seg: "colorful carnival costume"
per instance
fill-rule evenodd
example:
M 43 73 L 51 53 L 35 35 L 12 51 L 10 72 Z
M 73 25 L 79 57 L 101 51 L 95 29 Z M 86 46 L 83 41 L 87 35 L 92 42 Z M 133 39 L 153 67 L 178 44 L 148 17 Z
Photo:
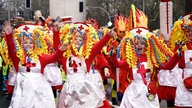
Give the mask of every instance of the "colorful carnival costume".
M 119 94 L 125 93 L 124 92 L 124 91 L 128 85 L 128 81 L 125 79 L 124 79 L 123 75 L 124 75 L 123 73 L 125 72 L 124 68 L 121 68 L 119 69 L 115 67 L 110 59 L 110 56 L 113 51 L 117 51 L 119 55 L 119 52 L 120 54 L 119 50 L 117 50 L 121 43 L 120 44 L 122 37 L 123 39 L 123 37 L 128 35 L 128 29 L 129 31 L 128 24 L 128 19 L 122 15 L 116 15 L 114 18 L 114 23 L 116 30 L 117 36 L 113 38 L 108 42 L 109 44 L 107 45 L 106 52 L 107 52 L 106 55 L 106 59 L 108 60 L 110 68 L 111 75 L 110 76 L 112 84 L 112 103 L 113 105 L 117 105 L 118 104 L 117 101 L 117 90 Z M 122 96 L 118 95 L 118 100 L 122 101 L 121 100 Z M 122 59 L 121 57 L 120 59 Z M 120 77 L 117 77 L 118 76 Z
M 170 63 L 166 64 L 163 64 L 161 63 L 164 67 L 158 66 L 157 60 L 156 62 L 157 64 L 155 65 L 151 63 L 154 61 L 150 60 L 152 56 L 149 55 L 153 53 L 150 53 L 147 51 L 151 50 L 147 48 L 146 54 L 142 54 L 138 55 L 136 52 L 132 52 L 132 49 L 135 50 L 134 49 L 134 46 L 130 44 L 135 42 L 130 39 L 131 40 L 127 42 L 126 57 L 127 57 L 126 60 L 121 60 L 121 62 L 117 63 L 116 61 L 115 65 L 119 67 L 127 67 L 127 71 L 130 76 L 130 79 L 132 79 L 132 81 L 128 87 L 126 89 L 124 93 L 123 98 L 121 103 L 120 108 L 139 108 L 143 107 L 148 108 L 159 108 L 159 102 L 158 97 L 156 92 L 157 88 L 157 81 L 156 77 L 158 68 L 164 68 L 169 69 L 167 68 L 172 68 L 175 67 L 170 65 L 176 65 L 177 61 L 178 60 L 172 59 L 171 59 Z M 177 54 L 172 58 L 179 58 Z M 135 39 L 138 38 L 143 38 L 136 35 Z M 115 55 L 114 54 L 113 61 L 115 61 Z M 152 37 L 156 40 L 157 38 Z M 149 43 L 146 45 L 150 45 Z M 131 45 L 133 47 L 131 49 Z M 155 46 L 151 46 L 149 47 L 153 47 Z M 160 60 L 159 59 L 159 64 L 160 62 Z M 148 39 L 143 39 L 146 40 Z
M 60 33 L 60 37 L 62 42 L 65 43 L 69 43 L 68 48 L 64 55 L 60 60 L 63 66 L 63 68 L 67 75 L 67 77 L 66 81 L 63 86 L 61 93 L 60 93 L 57 105 L 58 108 L 64 108 L 62 107 L 69 108 L 77 108 L 75 107 L 82 108 L 95 108 L 103 106 L 103 99 L 97 91 L 98 88 L 89 80 L 88 79 L 86 75 L 89 71 L 93 60 L 95 57 L 100 51 L 105 44 L 111 37 L 112 36 L 107 35 L 102 38 L 98 43 L 93 46 L 92 38 L 89 37 L 83 34 L 87 32 L 83 32 L 81 31 L 86 29 L 82 29 L 82 26 L 78 27 L 74 27 L 74 25 L 69 26 L 67 23 L 66 25 L 61 28 Z M 79 50 L 76 48 L 74 43 L 75 39 L 75 35 L 79 35 L 84 37 L 84 41 L 82 45 Z M 60 43 L 59 34 L 59 32 L 54 31 L 54 41 L 55 41 L 54 45 Z
M 178 81 L 180 80 L 182 71 L 180 68 L 179 69 L 177 64 L 172 70 L 163 70 L 163 69 L 158 72 L 158 83 L 159 81 L 158 93 L 159 99 L 168 100 L 166 101 L 170 102 L 175 100 L 176 90 L 176 89 L 178 85 Z
M 111 108 L 111 106 L 110 106 L 107 98 L 106 97 L 106 93 L 104 88 L 103 81 L 101 75 L 101 73 L 105 73 L 105 72 L 107 69 L 109 74 L 109 65 L 106 59 L 105 58 L 104 54 L 101 52 L 99 53 L 98 53 L 92 62 L 90 69 L 90 71 L 86 74 L 88 79 L 89 80 L 98 88 L 97 91 L 99 95 L 100 93 L 100 96 L 104 102 L 104 106 L 101 107 L 104 108 Z M 90 36 L 90 39 L 91 37 L 95 45 L 99 40 L 99 35 L 98 37 L 96 29 L 91 26 L 89 26 L 89 30 L 91 31 L 87 32 L 87 35 L 85 36 Z
M 47 65 L 46 66 L 44 69 L 44 76 L 52 87 L 54 91 L 55 90 L 63 88 L 62 87 L 62 80 L 61 69 L 59 67 L 57 62 L 53 62 L 55 63 L 51 63 Z M 53 47 L 53 37 L 52 26 L 45 26 L 44 29 L 47 35 L 47 37 L 45 38 L 47 46 L 47 49 L 49 54 L 53 54 L 55 51 L 55 49 Z M 56 95 L 55 93 L 54 95 Z
M 181 79 L 182 73 L 182 69 L 179 68 L 177 64 L 172 70 L 166 70 L 162 69 L 158 71 L 158 82 L 159 84 L 157 93 L 158 93 L 159 100 L 162 101 L 160 100 L 165 100 L 167 103 L 167 107 L 174 107 L 174 103 L 176 94 L 176 90 L 178 85 L 179 80 Z M 161 33 L 160 36 L 158 32 L 154 34 L 157 34 L 160 38 L 165 39 Z M 170 42 L 169 41 L 165 41 L 165 43 L 169 46 L 170 46 Z M 171 49 L 174 53 L 176 49 L 177 51 L 177 47 L 175 50 Z
M 137 18 L 141 18 L 136 24 L 135 20 L 131 20 L 133 21 L 129 23 L 132 25 L 129 36 L 125 36 L 122 40 L 124 43 L 122 47 L 123 48 L 122 50 L 124 55 L 124 59 L 117 61 L 115 53 L 112 57 L 112 60 L 115 65 L 116 66 L 122 68 L 120 67 L 124 67 L 127 69 L 125 69 L 127 73 L 124 75 L 127 79 L 131 80 L 131 82 L 124 92 L 123 98 L 120 105 L 120 108 L 158 108 L 160 107 L 157 93 L 157 73 L 159 69 L 172 69 L 176 64 L 180 57 L 177 53 L 173 56 L 173 54 L 169 48 L 163 43 L 163 41 L 153 34 L 150 33 L 148 29 L 147 29 L 143 27 L 147 27 L 147 18 L 143 12 L 137 9 L 132 8 L 133 13 L 130 14 L 135 14 L 134 11 L 137 11 L 141 16 Z M 129 17 L 136 17 L 137 16 L 132 15 Z M 169 60 L 169 62 L 165 63 L 163 63 L 167 61 Z M 139 24 L 139 21 L 143 21 L 141 22 Z M 172 57 L 170 60 L 168 59 Z M 134 25 L 137 24 L 139 25 Z
M 59 50 L 53 55 L 46 55 L 46 44 L 44 39 L 45 35 L 43 31 L 33 25 L 24 25 L 19 27 L 19 28 L 15 30 L 14 34 L 7 34 L 6 35 L 6 40 L 8 48 L 10 59 L 11 57 L 12 64 L 10 65 L 14 66 L 16 73 L 16 81 L 14 85 L 14 89 L 11 101 L 9 107 L 10 108 L 22 108 L 20 107 L 27 108 L 37 107 L 40 108 L 55 108 L 54 96 L 53 95 L 51 87 L 47 81 L 43 76 L 44 67 L 48 64 L 55 61 L 61 56 L 63 52 Z M 22 42 L 25 39 L 30 39 L 34 40 L 34 47 L 33 51 L 28 52 Z M 25 29 L 21 31 L 20 32 L 21 29 Z
M 182 76 L 179 81 L 178 84 L 176 92 L 175 105 L 176 107 L 181 108 L 185 108 L 192 107 L 192 93 L 191 88 L 192 90 L 192 84 L 191 80 L 192 80 L 191 76 L 192 72 L 192 59 L 191 61 L 192 55 L 192 43 L 191 45 L 192 39 L 192 22 L 191 18 L 192 14 L 190 13 L 186 15 L 181 19 L 180 19 L 174 23 L 173 31 L 171 37 L 171 46 L 173 49 L 178 46 L 180 45 L 184 45 L 182 48 L 183 53 L 182 54 L 183 57 L 182 58 L 178 65 L 182 70 Z
M 2 79 L 1 77 L 2 80 L 1 85 L 0 91 L 1 90 L 6 93 L 7 92 L 6 87 L 6 82 L 7 78 L 8 74 L 7 76 L 8 72 L 8 65 L 5 64 L 2 57 L 0 57 L 0 60 L 1 64 L 0 62 L 1 67 L 0 65 L 1 70 L 0 68 L 1 74 Z
M 116 69 L 115 67 L 115 71 L 111 71 L 114 70 L 110 67 L 113 67 L 109 65 L 109 63 L 107 63 L 107 64 L 105 63 L 108 62 L 109 62 L 109 61 L 106 56 L 107 55 L 109 55 L 109 50 L 108 52 L 105 48 L 107 47 L 103 48 L 101 53 L 97 54 L 100 56 L 97 56 L 94 60 L 97 60 L 97 62 L 96 62 L 98 66 L 97 65 L 97 69 L 99 65 L 100 69 L 99 69 L 101 77 L 102 77 L 104 89 L 106 92 L 107 87 L 108 79 L 110 75 L 110 78 L 112 78 L 111 80 L 113 81 L 110 82 L 114 82 L 114 80 L 112 79 L 116 79 Z M 93 41 L 97 40 L 98 39 L 103 37 L 105 33 L 108 29 L 109 28 L 101 27 L 102 28 L 98 29 L 98 22 L 94 19 L 89 18 L 89 19 L 86 20 L 86 23 L 90 25 L 90 27 L 94 27 L 96 29 L 98 36 L 99 37 L 92 37 L 94 38 Z M 112 102 L 113 106 L 115 104 L 117 104 L 116 98 L 117 92 L 116 94 L 117 90 L 116 87 L 116 83 L 112 83 L 112 94 L 115 94 L 113 95 L 112 96 Z M 105 66 L 103 64 L 106 64 L 107 66 L 108 67 L 106 67 L 102 69 L 101 66 L 101 65 Z M 107 71 L 111 72 L 107 74 L 111 74 L 108 76 L 106 76 L 105 72 Z M 98 77 L 99 77 L 99 73 L 98 75 L 96 72 L 96 74 L 94 74 L 95 78 L 96 76 L 96 75 L 97 74 L 97 76 Z M 106 99 L 104 104 L 108 104 L 107 100 Z M 114 39 L 109 39 L 111 40 L 107 43 L 109 43 Z M 98 58 L 102 58 L 103 59 L 98 59 Z M 103 105 L 106 107 L 108 106 Z M 99 81 L 98 79 L 97 83 Z M 102 86 L 101 83 L 100 86 Z M 111 46 L 110 48 L 112 48 Z M 92 61 L 94 62 L 96 61 Z M 106 93 L 107 95 L 107 92 Z
M 0 47 L 2 58 L 4 59 L 4 63 L 6 63 L 4 67 L 3 66 L 3 71 L 7 73 L 8 70 L 9 72 L 8 73 L 8 77 L 6 81 L 6 89 L 8 92 L 8 94 L 12 94 L 14 87 L 14 85 L 16 81 L 15 82 L 16 77 L 16 73 L 12 71 L 16 70 L 14 69 L 15 68 L 10 65 L 11 63 L 12 65 L 10 58 L 9 57 L 8 50 L 5 38 L 3 38 L 1 43 L 1 47 Z
M 102 78 L 100 73 L 102 72 L 104 73 L 105 68 L 108 68 L 109 71 L 109 68 L 108 63 L 103 54 L 104 53 L 99 53 L 94 59 L 91 66 L 90 70 L 87 74 L 88 81 L 89 79 L 94 85 L 95 83 L 96 89 L 97 87 L 97 92 L 100 96 L 100 97 L 103 101 L 104 106 L 101 107 L 104 108 L 111 108 L 111 106 L 109 104 L 108 100 L 106 96 L 106 93 L 104 87 Z

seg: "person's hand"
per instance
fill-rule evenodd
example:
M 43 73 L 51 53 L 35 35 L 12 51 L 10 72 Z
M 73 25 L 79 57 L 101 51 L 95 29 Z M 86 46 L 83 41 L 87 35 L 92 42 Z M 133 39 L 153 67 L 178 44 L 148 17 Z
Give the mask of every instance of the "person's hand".
M 177 52 L 179 56 L 182 56 L 182 48 L 185 44 L 184 45 L 181 41 L 178 45 L 178 47 Z
M 60 27 L 60 19 L 58 17 L 55 22 L 54 20 L 53 27 L 54 31 L 59 31 Z
M 150 93 L 154 95 L 157 93 L 157 87 L 155 82 L 150 82 L 148 85 L 149 94 Z
M 3 27 L 3 32 L 5 32 L 7 34 L 11 34 L 13 31 L 12 27 L 10 23 L 11 22 L 5 21 Z
M 59 50 L 66 51 L 64 50 L 68 50 L 67 49 L 68 44 L 63 44 L 59 46 Z
M 115 27 L 111 29 L 106 33 L 109 35 L 114 37 L 115 35 L 116 37 L 116 32 L 114 31 Z
M 111 76 L 110 75 L 109 69 L 110 68 L 106 67 L 104 69 L 104 75 L 107 77 Z

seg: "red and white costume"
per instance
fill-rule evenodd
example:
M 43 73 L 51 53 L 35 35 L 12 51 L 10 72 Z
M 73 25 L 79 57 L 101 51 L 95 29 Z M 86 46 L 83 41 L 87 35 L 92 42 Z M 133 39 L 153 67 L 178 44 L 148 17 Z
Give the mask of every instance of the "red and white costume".
M 126 89 L 124 93 L 124 95 L 120 105 L 120 108 L 158 108 L 160 107 L 157 93 L 154 94 L 154 98 L 153 100 L 149 100 L 147 96 L 149 94 L 148 89 L 148 85 L 151 83 L 152 79 L 152 75 L 149 68 L 147 63 L 147 59 L 146 54 L 141 54 L 138 61 L 140 61 L 140 69 L 138 68 L 129 68 L 129 66 L 126 61 L 122 60 L 118 62 L 116 58 L 116 57 L 115 53 L 112 57 L 112 59 L 117 67 L 127 67 L 126 69 L 132 76 L 133 79 L 129 86 Z M 170 63 L 165 64 L 164 67 L 160 67 L 163 68 L 168 68 L 166 69 L 173 67 L 172 65 L 174 65 L 176 61 L 176 59 L 172 59 L 171 58 Z M 178 56 L 176 55 L 172 58 L 178 58 Z M 126 78 L 126 75 L 125 76 Z
M 192 91 L 188 89 L 186 89 L 183 83 L 183 80 L 188 77 L 192 75 L 192 44 L 188 42 L 187 44 L 186 42 L 186 46 L 188 50 L 184 51 L 183 56 L 183 57 L 179 63 L 179 68 L 183 69 L 182 77 L 179 81 L 179 83 L 177 87 L 176 94 L 175 102 L 175 106 L 182 107 L 192 107 Z
M 62 57 L 61 60 L 60 60 L 63 66 L 63 68 L 67 75 L 66 81 L 64 84 L 58 99 L 57 108 L 76 108 L 74 107 L 81 108 L 95 108 L 103 106 L 103 95 L 102 98 L 99 92 L 98 94 L 98 88 L 89 80 L 88 79 L 86 75 L 89 71 L 93 60 L 95 57 L 100 51 L 105 44 L 111 37 L 112 36 L 106 35 L 96 44 L 92 48 L 90 56 L 86 59 L 83 58 L 85 57 L 79 57 L 77 56 L 72 52 L 71 56 L 68 58 Z M 59 43 L 59 32 L 54 32 L 54 41 L 55 41 L 54 45 Z
M 180 80 L 182 75 L 182 71 L 179 67 L 178 69 L 178 65 L 177 65 L 173 68 L 175 69 L 169 70 L 160 70 L 158 73 L 158 83 L 159 81 L 158 93 L 159 99 L 168 100 L 172 100 L 174 101 L 175 99 L 176 91 L 177 85 L 178 87 L 178 83 Z
M 98 87 L 100 91 L 97 92 L 101 94 L 100 95 L 105 101 L 106 94 L 104 88 L 103 82 L 100 72 L 103 72 L 103 69 L 106 67 L 108 67 L 108 64 L 104 57 L 105 56 L 101 53 L 99 54 L 97 54 L 97 55 L 93 61 L 92 65 L 91 66 L 90 70 L 87 74 L 88 79 L 92 82 Z
M 16 81 L 14 85 L 14 89 L 11 101 L 9 107 L 10 108 L 22 108 L 20 107 L 27 108 L 37 107 L 40 108 L 55 108 L 55 105 L 54 98 L 50 84 L 47 81 L 43 76 L 43 71 L 45 66 L 50 63 L 53 62 L 54 62 L 64 53 L 58 50 L 54 55 L 45 55 L 39 56 L 37 63 L 36 61 L 35 63 L 33 58 L 31 58 L 31 64 L 25 63 L 26 65 L 20 66 L 19 67 L 20 61 L 20 60 L 16 55 L 14 43 L 12 34 L 8 34 L 10 35 L 6 35 L 7 42 L 9 54 L 14 65 L 14 67 L 17 73 L 16 74 Z M 31 65 L 29 66 L 25 66 L 28 65 Z
M 104 88 L 103 81 L 101 75 L 101 73 L 104 73 L 104 68 L 109 68 L 109 66 L 107 60 L 106 60 L 104 55 L 102 54 L 104 53 L 99 53 L 95 58 L 92 63 L 90 70 L 87 74 L 87 76 L 88 80 L 89 80 L 97 87 L 97 91 L 100 95 L 101 99 L 104 101 L 104 105 L 103 107 L 107 108 L 111 108 L 108 101 L 106 97 L 106 93 Z

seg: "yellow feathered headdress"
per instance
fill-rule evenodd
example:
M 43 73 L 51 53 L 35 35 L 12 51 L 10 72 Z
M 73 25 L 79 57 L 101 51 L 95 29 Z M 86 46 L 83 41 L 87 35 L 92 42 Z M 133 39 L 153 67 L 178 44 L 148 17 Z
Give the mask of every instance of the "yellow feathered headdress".
M 183 16 L 183 18 L 177 19 L 179 20 L 174 23 L 174 24 L 170 38 L 170 44 L 171 50 L 175 50 L 177 44 L 185 44 L 188 40 L 188 38 L 187 38 L 185 33 L 191 31 L 192 31 L 192 13 L 190 13 L 188 14 Z M 185 47 L 183 47 L 183 50 L 185 50 Z
M 131 30 L 130 31 L 130 35 L 128 39 L 127 37 L 127 40 L 125 36 L 125 43 L 123 45 L 121 50 L 123 50 L 126 52 L 125 55 L 125 59 L 128 64 L 133 68 L 137 67 L 138 63 L 138 60 L 137 62 L 139 55 L 138 57 L 137 51 L 134 46 L 137 40 L 140 39 L 145 43 L 147 47 L 146 48 L 147 61 L 149 65 L 149 67 L 151 70 L 153 66 L 157 66 L 157 67 L 170 58 L 173 54 L 172 52 L 163 41 L 159 37 L 154 35 L 154 34 L 149 32 L 148 27 L 148 20 L 146 15 L 141 11 L 137 9 L 135 9 L 134 5 L 132 5 L 132 9 L 130 11 L 129 22 L 130 20 L 130 26 Z
M 135 7 L 132 3 L 129 17 L 129 23 L 130 21 L 129 25 L 130 27 L 128 28 L 132 29 L 136 27 L 139 27 L 148 28 L 148 19 L 144 12 L 136 8 Z
M 16 53 L 18 58 L 20 58 L 21 62 L 24 62 L 25 60 L 25 56 L 22 55 L 28 54 L 32 57 L 37 59 L 34 60 L 37 60 L 38 56 L 39 55 L 48 53 L 48 48 L 47 43 L 45 39 L 45 38 L 49 37 L 45 31 L 44 32 L 43 27 L 34 25 L 30 25 L 26 24 L 28 25 L 23 25 L 19 26 L 16 30 L 15 28 L 14 38 L 14 42 L 16 47 Z M 25 39 L 28 39 L 26 38 L 31 39 L 34 41 L 34 50 L 29 52 L 25 48 L 22 43 Z
M 89 26 L 85 23 L 80 22 L 76 22 L 76 23 L 69 25 L 67 24 L 63 26 L 60 30 L 60 38 L 61 42 L 65 44 L 69 44 L 67 48 L 67 51 L 63 53 L 64 57 L 68 57 L 71 56 L 72 51 L 78 56 L 84 56 L 85 58 L 85 59 L 89 57 L 91 50 L 94 44 L 95 44 L 94 41 L 97 41 L 99 38 L 97 34 L 97 32 L 94 27 L 90 26 L 92 25 Z M 83 42 L 80 48 L 81 49 L 77 49 L 74 44 L 75 37 L 77 33 L 78 33 L 82 34 L 84 42 L 83 40 Z

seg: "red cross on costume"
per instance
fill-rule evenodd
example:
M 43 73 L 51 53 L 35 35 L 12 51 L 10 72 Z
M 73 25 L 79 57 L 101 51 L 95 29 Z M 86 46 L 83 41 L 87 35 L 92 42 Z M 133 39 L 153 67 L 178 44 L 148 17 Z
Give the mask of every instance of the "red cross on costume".
M 37 66 L 36 65 L 36 63 L 26 62 L 28 63 L 25 63 L 22 65 L 27 67 L 26 71 L 29 72 L 30 72 L 30 68 L 33 67 Z
M 144 83 L 147 84 L 146 79 L 145 80 L 146 74 L 145 76 L 146 72 L 150 72 L 150 70 L 149 69 L 145 69 L 144 65 L 142 63 L 141 66 L 138 68 L 137 73 L 139 73 L 141 76 Z
M 81 30 L 85 29 L 84 28 L 81 24 L 78 28 Z
M 27 32 L 29 28 L 29 27 L 26 26 L 22 29 L 25 30 Z
M 192 21 L 192 15 L 190 15 L 189 19 Z
M 77 67 L 78 67 L 77 63 L 73 60 L 72 66 L 75 73 L 76 71 L 77 73 Z M 79 66 L 81 66 L 81 63 L 79 63 Z
M 139 29 L 135 32 L 139 34 L 143 31 Z

